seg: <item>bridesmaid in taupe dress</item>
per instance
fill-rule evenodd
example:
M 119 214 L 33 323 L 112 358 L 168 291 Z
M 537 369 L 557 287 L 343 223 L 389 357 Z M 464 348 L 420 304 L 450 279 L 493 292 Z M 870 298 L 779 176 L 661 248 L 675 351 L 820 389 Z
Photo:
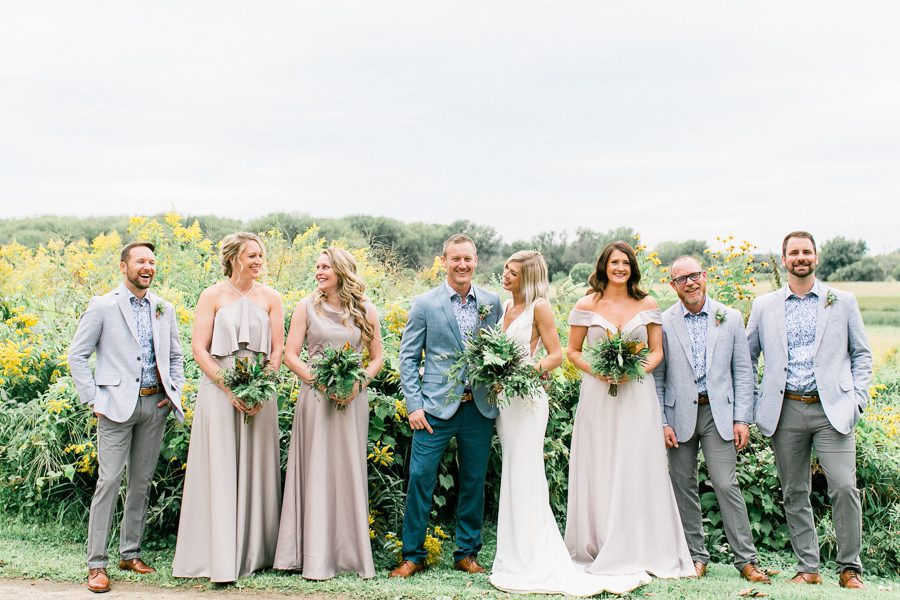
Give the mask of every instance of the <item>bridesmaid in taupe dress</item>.
M 280 465 L 276 398 L 250 409 L 234 398 L 219 376 L 219 371 L 232 365 L 235 358 L 265 353 L 276 371 L 281 363 L 283 336 L 283 310 L 279 293 L 257 281 L 263 262 L 263 246 L 258 237 L 247 232 L 228 235 L 222 242 L 222 262 L 227 279 L 204 290 L 197 304 L 192 342 L 193 356 L 204 375 L 200 383 L 193 420 L 173 572 L 174 577 L 205 577 L 214 582 L 230 582 L 273 564 L 280 506 Z M 246 424 L 244 414 L 253 416 Z
M 369 533 L 366 450 L 368 434 L 369 410 L 365 385 L 357 386 L 349 398 L 325 397 L 320 390 L 309 387 L 313 380 L 310 366 L 299 358 L 305 341 L 311 359 L 328 346 L 340 347 L 349 342 L 358 352 L 368 348 L 369 362 L 365 370 L 370 381 L 380 371 L 383 362 L 382 347 L 378 315 L 374 305 L 363 296 L 365 286 L 358 273 L 354 257 L 343 249 L 331 247 L 322 253 L 316 266 L 317 290 L 298 304 L 294 311 L 285 350 L 285 364 L 303 381 L 295 412 L 289 452 L 283 504 L 274 568 L 301 571 L 304 578 L 318 580 L 327 579 L 344 572 L 356 573 L 365 579 L 375 576 Z

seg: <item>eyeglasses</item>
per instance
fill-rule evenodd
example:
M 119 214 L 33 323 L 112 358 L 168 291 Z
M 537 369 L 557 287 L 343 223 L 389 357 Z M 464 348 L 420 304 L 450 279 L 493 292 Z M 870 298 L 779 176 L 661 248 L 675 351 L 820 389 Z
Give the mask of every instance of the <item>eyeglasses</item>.
M 694 282 L 698 281 L 704 273 L 701 271 L 696 272 L 674 278 L 671 279 L 671 281 L 680 286 L 685 284 L 689 279 Z

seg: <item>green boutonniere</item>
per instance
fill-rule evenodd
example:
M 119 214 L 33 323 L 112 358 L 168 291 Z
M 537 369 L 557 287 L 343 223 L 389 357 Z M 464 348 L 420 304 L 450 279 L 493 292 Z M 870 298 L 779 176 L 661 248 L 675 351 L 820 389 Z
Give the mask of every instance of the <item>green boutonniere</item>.
M 479 306 L 478 311 L 479 317 L 481 321 L 485 320 L 491 313 L 493 309 L 492 305 L 487 304 L 485 305 Z
M 722 309 L 718 309 L 715 314 L 715 321 L 717 326 L 722 324 L 726 321 L 727 317 L 727 313 Z
M 155 311 L 155 315 L 158 320 L 162 315 L 166 314 L 165 313 L 165 305 L 161 302 L 157 304 Z
M 826 298 L 826 307 L 830 306 L 836 302 L 837 301 L 837 297 L 835 293 L 831 290 L 830 289 L 827 293 Z

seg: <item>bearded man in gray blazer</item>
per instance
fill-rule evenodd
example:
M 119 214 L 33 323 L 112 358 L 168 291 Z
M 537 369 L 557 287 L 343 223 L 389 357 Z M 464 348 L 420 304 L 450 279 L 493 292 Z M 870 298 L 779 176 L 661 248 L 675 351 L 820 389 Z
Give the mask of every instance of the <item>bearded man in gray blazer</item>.
M 158 461 L 167 415 L 174 409 L 179 420 L 183 419 L 181 392 L 183 384 L 183 358 L 173 306 L 148 291 L 156 272 L 153 243 L 133 241 L 122 250 L 120 265 L 124 283 L 107 294 L 93 298 L 80 321 L 68 355 L 69 367 L 82 403 L 90 405 L 97 418 L 97 436 L 98 478 L 91 506 L 87 541 L 88 587 L 91 592 L 109 592 L 110 585 L 106 570 L 108 563 L 108 539 L 124 469 L 128 465 L 128 480 L 123 519 L 121 524 L 119 569 L 145 574 L 155 571 L 141 560 L 141 542 L 145 524 L 150 482 Z M 96 352 L 96 369 L 92 372 L 87 360 Z
M 783 493 L 785 511 L 793 549 L 798 559 L 798 571 L 791 583 L 821 584 L 819 548 L 810 500 L 811 478 L 811 448 L 815 450 L 826 476 L 837 541 L 837 564 L 841 570 L 839 582 L 843 588 L 864 588 L 861 578 L 861 504 L 856 482 L 856 452 L 854 427 L 866 406 L 872 369 L 872 359 L 860 311 L 853 295 L 824 285 L 814 275 L 818 260 L 813 235 L 798 230 L 784 237 L 782 262 L 788 272 L 788 285 L 755 299 L 747 328 L 751 357 L 755 366 L 760 354 L 764 355 L 764 375 L 757 393 L 755 421 L 763 434 L 771 437 Z
M 720 506 L 726 536 L 734 552 L 734 564 L 744 578 L 755 583 L 770 583 L 769 577 L 757 566 L 757 556 L 744 500 L 736 478 L 736 452 L 747 446 L 753 413 L 753 380 L 750 357 L 741 313 L 708 297 L 706 291 L 706 273 L 696 259 L 683 255 L 673 262 L 670 269 L 670 284 L 680 301 L 663 313 L 663 338 L 664 360 L 653 372 L 663 415 L 663 435 L 668 451 L 670 475 L 688 545 L 699 578 L 704 576 L 710 556 L 705 546 L 701 509 L 698 493 L 698 451 L 702 448 L 709 475 Z

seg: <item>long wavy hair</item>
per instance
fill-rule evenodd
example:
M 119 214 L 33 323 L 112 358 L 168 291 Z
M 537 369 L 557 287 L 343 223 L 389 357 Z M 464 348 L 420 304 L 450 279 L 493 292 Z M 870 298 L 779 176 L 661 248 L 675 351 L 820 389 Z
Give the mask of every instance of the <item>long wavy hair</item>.
M 506 264 L 514 262 L 521 266 L 520 273 L 521 286 L 525 297 L 525 305 L 527 306 L 537 299 L 542 298 L 546 299 L 549 294 L 549 281 L 547 265 L 541 253 L 535 250 L 522 250 L 515 253 L 507 259 Z
M 607 265 L 613 252 L 617 250 L 625 254 L 630 264 L 630 275 L 626 283 L 628 295 L 636 300 L 640 300 L 647 296 L 647 292 L 640 288 L 641 274 L 639 265 L 634 250 L 627 242 L 619 240 L 609 243 L 603 250 L 597 260 L 593 274 L 589 277 L 588 282 L 590 286 L 588 293 L 594 293 L 601 299 L 609 281 L 607 272 Z
M 338 294 L 344 314 L 341 322 L 346 326 L 351 318 L 361 332 L 361 341 L 366 348 L 374 338 L 375 334 L 373 325 L 367 320 L 365 304 L 368 300 L 364 293 L 366 286 L 358 272 L 357 261 L 349 251 L 331 245 L 321 253 L 328 257 L 332 269 L 338 278 Z M 321 306 L 326 298 L 326 293 L 319 291 L 313 302 L 316 312 L 321 314 Z

